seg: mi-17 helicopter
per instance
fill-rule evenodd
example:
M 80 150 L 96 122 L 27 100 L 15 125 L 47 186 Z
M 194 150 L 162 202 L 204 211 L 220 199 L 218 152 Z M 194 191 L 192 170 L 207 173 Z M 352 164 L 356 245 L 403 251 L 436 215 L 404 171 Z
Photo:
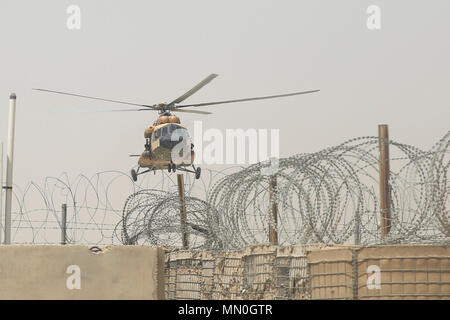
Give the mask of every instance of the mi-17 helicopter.
M 187 107 L 202 107 L 221 104 L 277 98 L 312 93 L 321 90 L 314 90 L 275 95 L 210 102 L 189 104 L 179 104 L 195 93 L 219 75 L 211 74 L 191 89 L 179 97 L 169 103 L 162 103 L 149 105 L 113 100 L 83 95 L 65 92 L 33 88 L 36 90 L 110 102 L 131 105 L 141 107 L 137 109 L 113 110 L 110 111 L 158 111 L 159 115 L 158 119 L 151 125 L 146 128 L 144 133 L 145 141 L 145 150 L 139 155 L 130 155 L 139 157 L 137 170 L 131 169 L 131 177 L 136 182 L 138 175 L 153 171 L 167 169 L 169 173 L 178 170 L 195 174 L 195 178 L 199 180 L 201 173 L 201 167 L 195 167 L 193 163 L 195 157 L 194 146 L 191 142 L 186 127 L 181 124 L 180 118 L 172 114 L 172 112 L 180 112 L 200 114 L 212 114 L 210 112 L 188 109 L 183 109 Z M 140 168 L 146 168 L 146 170 L 140 172 Z

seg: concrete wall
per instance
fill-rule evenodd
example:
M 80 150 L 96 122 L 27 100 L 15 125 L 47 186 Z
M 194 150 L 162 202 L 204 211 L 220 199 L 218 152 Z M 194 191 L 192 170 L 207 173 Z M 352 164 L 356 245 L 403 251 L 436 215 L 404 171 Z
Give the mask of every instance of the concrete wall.
M 161 248 L 144 246 L 109 246 L 95 253 L 86 246 L 13 246 L 0 246 L 0 299 L 164 299 L 164 252 Z

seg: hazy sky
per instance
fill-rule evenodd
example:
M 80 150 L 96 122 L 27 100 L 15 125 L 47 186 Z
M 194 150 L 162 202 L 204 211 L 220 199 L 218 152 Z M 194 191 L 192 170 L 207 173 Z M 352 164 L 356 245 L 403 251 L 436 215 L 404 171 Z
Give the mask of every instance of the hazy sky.
M 15 1 L 1 0 L 0 5 L 1 58 L 0 63 L 0 137 L 6 151 L 9 94 L 14 91 L 18 96 L 17 105 L 14 182 L 22 186 L 31 180 L 40 181 L 46 176 L 67 172 L 72 176 L 106 170 L 128 171 L 137 161 L 127 155 L 142 152 L 144 143 L 143 131 L 157 116 L 155 112 L 119 113 L 73 112 L 90 110 L 123 109 L 124 106 L 32 91 L 32 86 L 147 104 L 173 100 L 211 73 L 218 73 L 219 77 L 185 102 L 198 102 L 283 93 L 321 88 L 321 93 L 280 99 L 198 108 L 214 112 L 210 115 L 180 114 L 182 122 L 192 127 L 193 120 L 202 119 L 204 128 L 280 129 L 280 150 L 282 156 L 316 151 L 358 136 L 377 135 L 377 124 L 388 123 L 392 139 L 427 149 L 449 130 L 450 20 L 450 4 L 449 0 L 435 1 L 298 1 L 197 1 Z M 65 11 L 73 3 L 81 8 L 81 30 L 69 30 L 65 24 L 69 16 Z M 378 5 L 381 9 L 381 30 L 369 30 L 366 25 L 368 5 Z

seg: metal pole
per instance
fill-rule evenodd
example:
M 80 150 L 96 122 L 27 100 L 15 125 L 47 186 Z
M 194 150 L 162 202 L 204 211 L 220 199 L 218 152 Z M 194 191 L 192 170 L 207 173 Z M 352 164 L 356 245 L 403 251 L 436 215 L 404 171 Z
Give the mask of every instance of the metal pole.
M 360 215 L 359 210 L 355 210 L 354 223 L 354 245 L 360 245 Z
M 277 180 L 276 175 L 271 175 L 270 177 L 269 190 L 269 197 L 271 205 L 271 209 L 270 212 L 271 214 L 269 218 L 269 241 L 271 245 L 278 245 L 277 221 L 277 215 L 278 211 L 277 204 L 277 189 L 276 191 L 277 184 Z
M 61 244 L 64 245 L 66 244 L 66 224 L 67 210 L 67 206 L 66 204 L 62 204 L 62 212 L 61 229 Z
M 13 93 L 11 93 L 10 98 L 9 123 L 8 141 L 7 158 L 6 186 L 5 213 L 5 235 L 4 244 L 11 244 L 11 216 L 12 194 L 13 161 L 14 143 L 15 116 L 16 100 L 16 95 Z
M 1 142 L 0 145 L 0 244 L 2 244 L 3 224 L 3 142 Z
M 189 241 L 187 229 L 187 216 L 185 202 L 185 194 L 184 187 L 183 174 L 177 174 L 178 190 L 180 202 L 180 220 L 182 235 L 182 241 L 183 249 L 188 249 L 189 245 Z
M 389 142 L 388 125 L 378 125 L 379 149 L 379 170 L 380 178 L 379 182 L 380 186 L 380 199 L 381 221 L 381 237 L 385 238 L 389 232 L 391 226 L 390 203 L 389 180 L 390 167 L 389 164 Z

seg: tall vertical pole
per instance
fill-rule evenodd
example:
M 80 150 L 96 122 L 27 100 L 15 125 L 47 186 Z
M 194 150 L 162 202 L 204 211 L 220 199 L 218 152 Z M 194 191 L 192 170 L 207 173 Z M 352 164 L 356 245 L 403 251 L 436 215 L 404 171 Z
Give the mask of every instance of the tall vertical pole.
M 380 177 L 379 181 L 380 189 L 380 199 L 381 221 L 381 234 L 382 238 L 386 237 L 390 230 L 391 226 L 390 198 L 389 181 L 390 166 L 389 163 L 389 142 L 388 125 L 378 125 L 379 149 L 379 171 Z
M 5 235 L 4 244 L 11 244 L 11 216 L 12 194 L 12 188 L 13 164 L 14 142 L 15 117 L 16 99 L 16 95 L 12 92 L 10 96 L 9 121 L 8 143 L 7 156 L 7 162 L 6 183 L 5 190 L 6 188 L 5 209 Z
M 61 228 L 61 244 L 64 245 L 66 244 L 66 224 L 67 210 L 67 206 L 66 204 L 62 204 L 62 211 Z
M 269 243 L 272 245 L 278 245 L 277 221 L 278 212 L 277 203 L 277 180 L 276 175 L 270 175 L 269 190 L 269 196 L 271 207 L 269 219 Z
M 360 245 L 360 212 L 357 210 L 355 210 L 354 221 L 354 231 L 353 229 L 354 235 L 354 245 Z
M 187 216 L 185 202 L 185 192 L 184 187 L 183 174 L 177 174 L 178 189 L 180 205 L 180 220 L 182 235 L 182 241 L 183 249 L 188 249 L 189 247 L 189 241 L 187 229 Z
M 0 145 L 0 244 L 2 244 L 3 224 L 3 142 L 1 142 Z

